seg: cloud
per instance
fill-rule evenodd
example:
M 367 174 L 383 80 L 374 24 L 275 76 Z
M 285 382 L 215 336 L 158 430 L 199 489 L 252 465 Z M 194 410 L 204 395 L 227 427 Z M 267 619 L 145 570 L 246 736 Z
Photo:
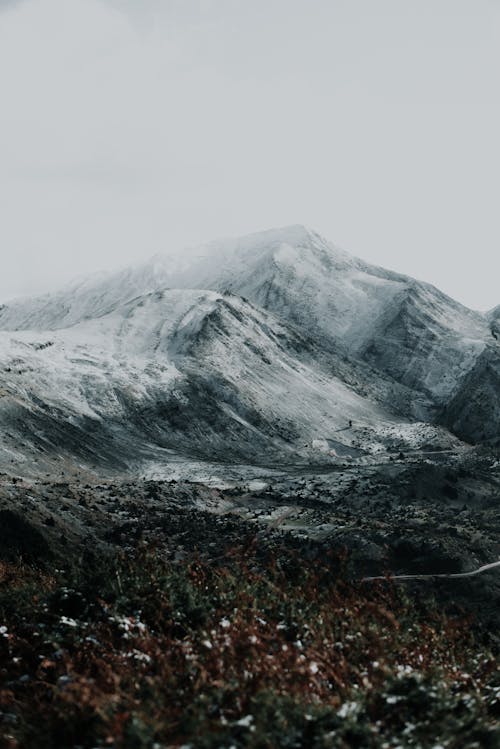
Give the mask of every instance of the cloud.
M 427 0 L 414 4 L 391 0 L 313 0 L 142 0 L 24 0 L 3 16 L 0 26 L 0 88 L 3 92 L 0 125 L 0 202 L 2 206 L 0 299 L 89 270 L 116 265 L 206 239 L 292 223 L 307 223 L 366 259 L 430 280 L 477 307 L 497 304 L 498 252 L 498 191 L 500 110 L 496 94 L 500 44 L 492 6 L 482 0 Z
M 25 1 L 26 0 L 0 0 L 0 11 L 11 9 L 13 7 Z

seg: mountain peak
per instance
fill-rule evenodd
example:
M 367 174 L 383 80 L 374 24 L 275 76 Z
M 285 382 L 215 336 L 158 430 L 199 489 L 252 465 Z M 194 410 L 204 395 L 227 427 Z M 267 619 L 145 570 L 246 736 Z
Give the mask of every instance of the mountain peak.
M 269 229 L 240 236 L 221 238 L 191 249 L 189 253 L 196 260 L 206 257 L 214 258 L 246 258 L 250 259 L 264 255 L 270 255 L 284 244 L 294 247 L 308 247 L 318 242 L 329 244 L 311 229 L 299 224 L 287 226 Z
M 264 281 L 279 268 L 285 268 L 302 276 L 322 270 L 328 272 L 334 267 L 343 268 L 358 263 L 354 258 L 328 241 L 315 231 L 301 224 L 297 224 L 261 231 L 238 237 L 219 239 L 191 249 L 187 251 L 182 262 L 184 266 L 173 272 L 170 280 L 173 285 L 185 286 L 190 285 L 199 288 L 222 288 L 238 286 L 242 279 L 257 275 Z
M 247 246 L 248 245 L 264 245 L 269 246 L 278 243 L 287 243 L 294 244 L 307 243 L 314 236 L 319 236 L 311 229 L 301 224 L 294 224 L 290 225 L 271 228 L 235 237 L 229 237 L 223 238 L 209 242 L 206 246 L 229 245 Z

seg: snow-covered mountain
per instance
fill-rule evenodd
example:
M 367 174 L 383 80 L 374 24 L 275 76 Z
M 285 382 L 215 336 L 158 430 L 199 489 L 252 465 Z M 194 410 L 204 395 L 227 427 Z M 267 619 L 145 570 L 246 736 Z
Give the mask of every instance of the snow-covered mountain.
M 0 399 L 0 423 L 4 430 L 2 445 L 5 458 L 22 459 L 21 440 L 33 455 L 38 450 L 66 458 L 73 452 L 86 463 L 141 462 L 153 448 L 161 447 L 204 458 L 262 460 L 263 456 L 286 462 L 306 454 L 316 437 L 332 437 L 352 419 L 374 434 L 378 427 L 396 423 L 391 414 L 315 364 L 317 356 L 312 344 L 268 313 L 235 296 L 199 290 L 166 290 L 148 294 L 120 305 L 107 314 L 61 330 L 0 332 L 0 365 L 2 372 Z M 358 455 L 364 452 L 355 446 L 354 431 L 338 440 L 337 450 L 342 454 Z
M 368 264 L 344 252 L 301 225 L 207 246 L 205 259 L 172 278 L 171 283 L 177 286 L 226 290 L 244 297 L 293 325 L 324 349 L 341 349 L 351 359 L 367 362 L 385 376 L 429 398 L 431 402 L 445 402 L 455 389 L 458 381 L 469 371 L 492 338 L 488 320 L 482 315 L 465 308 L 430 285 Z
M 213 243 L 187 253 L 180 268 L 167 257 L 158 256 L 140 266 L 77 281 L 56 294 L 18 301 L 0 308 L 0 462 L 18 461 L 28 454 L 41 462 L 53 455 L 64 461 L 76 455 L 84 464 L 139 465 L 159 449 L 214 459 L 284 462 L 313 459 L 314 445 L 325 445 L 331 454 L 358 456 L 386 445 L 390 435 L 413 442 L 421 432 L 428 439 L 454 440 L 441 430 L 413 424 L 417 419 L 444 425 L 467 441 L 499 438 L 500 347 L 495 337 L 496 311 L 484 316 L 467 309 L 429 285 L 364 263 L 339 249 L 305 227 L 295 226 Z

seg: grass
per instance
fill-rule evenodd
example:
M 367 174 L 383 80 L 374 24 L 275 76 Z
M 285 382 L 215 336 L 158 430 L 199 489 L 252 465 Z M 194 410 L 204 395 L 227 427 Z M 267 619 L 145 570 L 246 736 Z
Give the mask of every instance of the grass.
M 46 573 L 21 564 L 3 563 L 0 567 L 0 732 L 3 747 L 64 748 L 124 747 L 132 749 L 171 747 L 216 748 L 333 747 L 471 747 L 500 747 L 500 696 L 497 661 L 484 643 L 477 640 L 470 619 L 443 614 L 431 599 L 412 599 L 388 584 L 357 585 L 346 581 L 344 559 L 332 556 L 319 565 L 286 550 L 267 559 L 247 545 L 214 562 L 197 558 L 177 564 L 164 560 L 160 551 L 142 548 L 127 557 L 120 555 L 100 563 L 87 559 L 69 568 Z

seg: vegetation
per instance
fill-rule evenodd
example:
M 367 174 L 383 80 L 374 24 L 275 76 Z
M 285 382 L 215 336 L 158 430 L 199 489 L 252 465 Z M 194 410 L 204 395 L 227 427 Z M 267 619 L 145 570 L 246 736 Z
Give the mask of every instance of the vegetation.
M 389 584 L 354 584 L 346 581 L 344 559 L 332 557 L 319 566 L 288 550 L 267 559 L 250 544 L 214 561 L 199 557 L 176 563 L 164 559 L 160 551 L 142 548 L 126 557 L 123 553 L 100 563 L 85 557 L 78 565 L 48 572 L 10 561 L 0 565 L 0 731 L 3 748 L 124 747 L 132 749 L 172 747 L 216 748 L 333 747 L 407 747 L 500 748 L 500 691 L 496 659 L 464 616 L 445 614 L 430 600 L 410 598 Z

